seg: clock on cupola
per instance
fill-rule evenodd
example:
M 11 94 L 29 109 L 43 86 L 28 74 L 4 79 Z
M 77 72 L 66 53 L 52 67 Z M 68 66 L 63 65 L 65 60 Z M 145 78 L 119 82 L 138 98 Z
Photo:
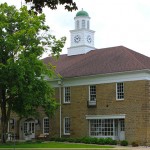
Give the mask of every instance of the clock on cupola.
M 96 31 L 90 30 L 90 18 L 88 13 L 82 9 L 81 11 L 77 12 L 77 13 L 74 19 L 75 23 L 75 29 L 70 31 L 71 37 L 71 45 L 68 49 L 68 56 L 83 54 L 84 54 L 90 51 L 90 50 L 94 50 L 95 49 L 94 46 L 94 32 Z

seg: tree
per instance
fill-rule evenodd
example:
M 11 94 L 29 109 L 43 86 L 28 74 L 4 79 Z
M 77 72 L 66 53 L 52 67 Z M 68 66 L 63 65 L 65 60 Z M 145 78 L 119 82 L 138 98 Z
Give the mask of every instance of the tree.
M 8 122 L 10 118 L 11 113 L 13 112 L 17 113 L 20 117 L 27 117 L 30 115 L 37 115 L 37 109 L 40 105 L 44 109 L 46 114 L 49 115 L 56 109 L 57 105 L 53 97 L 53 90 L 50 86 L 45 80 L 45 76 L 51 78 L 55 78 L 55 71 L 52 65 L 47 66 L 39 59 L 44 52 L 50 49 L 53 56 L 58 56 L 65 43 L 65 37 L 63 37 L 59 40 L 56 40 L 56 38 L 48 33 L 49 27 L 45 25 L 45 14 L 36 15 L 31 10 L 31 14 L 29 14 L 27 9 L 25 6 L 18 10 L 13 6 L 9 6 L 5 3 L 0 5 L 0 68 L 0 96 L 1 118 L 1 127 L 2 143 L 6 142 L 6 135 Z
M 46 6 L 50 8 L 51 9 L 57 9 L 57 6 L 60 5 L 65 5 L 65 9 L 69 10 L 67 11 L 77 10 L 77 7 L 75 2 L 72 1 L 74 0 L 24 0 L 28 3 L 32 2 L 33 4 L 32 9 L 34 9 L 38 12 L 42 12 L 42 9 Z

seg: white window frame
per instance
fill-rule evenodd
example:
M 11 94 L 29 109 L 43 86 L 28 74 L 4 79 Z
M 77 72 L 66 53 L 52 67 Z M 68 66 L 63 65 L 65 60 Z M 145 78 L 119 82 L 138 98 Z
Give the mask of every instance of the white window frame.
M 92 119 L 90 120 L 89 121 L 89 135 L 92 137 L 113 137 L 114 135 L 114 119 Z
M 124 83 L 123 82 L 120 82 L 116 83 L 116 100 L 124 100 Z M 120 89 L 118 89 L 119 87 L 117 86 L 120 86 Z M 123 95 L 123 98 L 120 96 Z M 121 84 L 123 85 L 118 85 Z
M 70 117 L 65 117 L 64 120 L 64 135 L 70 135 L 70 121 Z M 65 132 L 68 131 L 69 131 L 69 132 Z
M 96 102 L 96 85 L 89 85 L 89 102 Z M 92 90 L 92 87 L 95 87 L 95 94 L 93 94 L 91 90 Z M 95 96 L 95 100 L 91 100 L 91 96 Z
M 48 135 L 49 135 L 50 127 L 50 121 L 48 117 L 44 117 L 43 120 L 43 134 Z M 45 125 L 45 120 L 49 120 L 48 121 L 48 126 L 44 126 L 47 125 L 46 123 Z M 45 127 L 47 131 L 48 128 L 48 132 L 45 132 Z
M 70 87 L 64 87 L 64 103 L 70 103 L 71 99 L 71 88 Z M 66 97 L 67 95 L 65 94 L 68 94 L 68 97 Z M 69 88 L 69 91 L 68 89 Z

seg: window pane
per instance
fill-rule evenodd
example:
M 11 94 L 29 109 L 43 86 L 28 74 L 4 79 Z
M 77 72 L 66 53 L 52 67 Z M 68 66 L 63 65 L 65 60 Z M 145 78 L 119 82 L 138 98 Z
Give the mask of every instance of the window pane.
M 64 90 L 64 102 L 69 103 L 70 101 L 70 87 L 65 87 Z
M 90 86 L 90 101 L 96 101 L 96 87 L 97 86 L 94 85 Z
M 117 83 L 117 99 L 124 99 L 124 84 L 122 83 Z
M 65 119 L 64 117 L 64 134 L 70 134 L 70 118 L 66 117 Z
M 44 118 L 43 123 L 43 129 L 44 133 L 49 133 L 49 118 Z
M 103 136 L 101 137 L 108 136 L 113 136 L 113 119 L 92 119 L 94 120 L 90 120 L 90 135 L 93 136 L 97 136 L 99 137 Z

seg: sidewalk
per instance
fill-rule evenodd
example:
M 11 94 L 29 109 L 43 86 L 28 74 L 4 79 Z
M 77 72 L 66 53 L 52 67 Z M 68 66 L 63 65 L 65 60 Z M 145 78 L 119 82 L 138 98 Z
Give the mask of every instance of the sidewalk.
M 116 146 L 116 147 L 112 149 L 114 150 L 150 150 L 150 147 L 142 146 L 135 147 L 127 146 Z

